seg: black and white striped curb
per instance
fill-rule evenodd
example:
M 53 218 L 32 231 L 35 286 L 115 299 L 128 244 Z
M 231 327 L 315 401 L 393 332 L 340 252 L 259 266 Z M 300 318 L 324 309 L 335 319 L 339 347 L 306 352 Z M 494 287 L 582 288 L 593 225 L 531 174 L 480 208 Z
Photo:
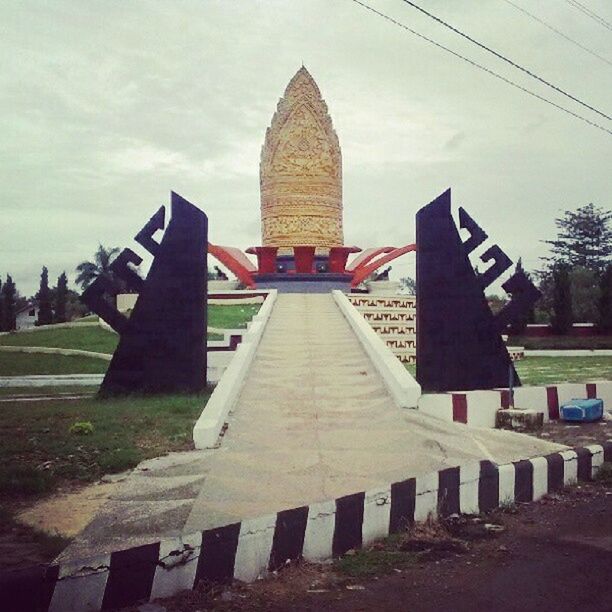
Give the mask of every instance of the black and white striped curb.
M 7 612 L 106 610 L 173 595 L 183 590 L 194 588 L 200 581 L 228 583 L 234 579 L 251 581 L 271 570 L 279 569 L 289 559 L 322 560 L 337 556 L 399 531 L 412 522 L 425 520 L 429 515 L 474 514 L 513 502 L 529 502 L 577 481 L 590 481 L 604 461 L 612 461 L 612 441 L 602 445 L 593 445 L 502 465 L 484 461 L 449 468 L 379 488 L 235 523 L 188 536 L 183 536 L 108 554 L 98 558 L 61 565 L 48 565 L 0 573 L 0 609 Z

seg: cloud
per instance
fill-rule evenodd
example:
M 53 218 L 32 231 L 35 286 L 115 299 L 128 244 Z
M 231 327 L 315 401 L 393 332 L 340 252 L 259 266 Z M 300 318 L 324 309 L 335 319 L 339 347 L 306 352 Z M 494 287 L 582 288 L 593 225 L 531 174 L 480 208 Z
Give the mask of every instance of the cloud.
M 177 2 L 106 2 L 103 7 L 69 0 L 44 4 L 9 3 L 4 7 L 0 48 L 0 274 L 11 271 L 23 293 L 34 293 L 42 264 L 49 265 L 51 278 L 90 257 L 98 244 L 130 246 L 135 233 L 174 189 L 207 211 L 212 241 L 244 248 L 260 242 L 258 173 L 260 148 L 277 103 L 287 83 L 303 60 L 317 81 L 328 104 L 343 152 L 345 241 L 365 247 L 386 243 L 401 245 L 414 239 L 414 212 L 451 185 L 455 202 L 463 205 L 513 259 L 524 253 L 527 266 L 536 266 L 542 240 L 555 234 L 554 219 L 562 210 L 592 202 L 609 205 L 609 136 L 511 88 L 351 3 L 324 0 L 239 2 L 188 0 Z M 604 106 L 610 88 L 609 68 L 502 3 L 434 2 L 431 10 L 569 90 L 587 93 L 595 105 Z M 537 84 L 501 65 L 401 3 L 389 0 L 371 0 L 374 6 L 430 36 L 540 91 Z M 543 3 L 538 12 L 603 53 L 609 46 L 604 29 L 579 18 L 571 7 Z M 394 274 L 413 270 L 413 257 L 394 263 Z M 595 11 L 607 8 L 603 0 L 592 0 Z

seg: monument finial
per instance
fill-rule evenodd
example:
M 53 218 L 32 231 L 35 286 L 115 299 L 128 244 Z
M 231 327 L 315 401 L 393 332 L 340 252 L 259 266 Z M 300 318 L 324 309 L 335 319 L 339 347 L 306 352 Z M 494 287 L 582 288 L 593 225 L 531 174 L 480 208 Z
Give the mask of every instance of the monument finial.
M 261 207 L 262 217 L 262 245 L 267 246 L 290 247 L 298 245 L 316 246 L 319 252 L 327 251 L 330 247 L 343 245 L 342 217 L 342 168 L 340 147 L 326 104 L 314 79 L 303 64 L 289 82 L 268 130 L 262 151 L 260 170 Z

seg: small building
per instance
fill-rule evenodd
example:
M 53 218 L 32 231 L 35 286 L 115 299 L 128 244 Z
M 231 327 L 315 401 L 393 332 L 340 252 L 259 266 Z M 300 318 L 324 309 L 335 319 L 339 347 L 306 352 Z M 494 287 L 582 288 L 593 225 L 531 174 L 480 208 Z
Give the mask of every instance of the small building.
M 39 309 L 37 305 L 32 303 L 29 303 L 16 312 L 16 330 L 28 329 L 34 327 L 38 318 L 38 313 Z

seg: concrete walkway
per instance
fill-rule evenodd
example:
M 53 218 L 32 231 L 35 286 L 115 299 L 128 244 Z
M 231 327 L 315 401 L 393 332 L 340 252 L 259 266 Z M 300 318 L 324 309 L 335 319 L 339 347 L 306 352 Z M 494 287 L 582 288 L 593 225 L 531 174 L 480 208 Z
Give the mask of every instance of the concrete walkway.
M 460 425 L 443 423 L 410 410 L 400 410 L 395 406 L 380 377 L 329 294 L 285 294 L 279 296 L 220 450 L 212 457 L 209 472 L 185 525 L 186 532 L 199 530 L 282 509 L 325 500 L 473 460 L 492 458 L 501 462 L 551 451 L 559 447 L 529 437 L 489 430 L 472 430 Z
M 0 376 L 0 388 L 7 387 L 24 387 L 28 388 L 41 387 L 64 386 L 99 386 L 104 378 L 104 374 L 65 374 L 63 375 L 35 375 L 13 376 Z
M 489 429 L 474 429 L 396 407 L 376 371 L 330 294 L 281 294 L 278 298 L 219 450 L 187 453 L 155 460 L 133 473 L 82 534 L 61 556 L 65 559 L 100 553 L 182 533 L 188 533 L 373 488 L 441 469 L 487 458 L 500 463 L 546 454 L 563 447 L 525 435 Z

